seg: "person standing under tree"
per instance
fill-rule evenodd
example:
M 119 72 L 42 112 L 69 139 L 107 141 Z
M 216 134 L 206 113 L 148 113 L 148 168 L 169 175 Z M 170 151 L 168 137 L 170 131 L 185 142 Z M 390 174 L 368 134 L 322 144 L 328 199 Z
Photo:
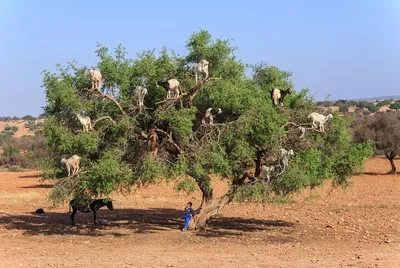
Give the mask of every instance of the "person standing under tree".
M 188 226 L 190 221 L 193 216 L 194 218 L 195 212 L 192 208 L 192 202 L 188 202 L 184 210 L 184 215 L 182 217 L 185 221 L 182 231 L 187 231 Z

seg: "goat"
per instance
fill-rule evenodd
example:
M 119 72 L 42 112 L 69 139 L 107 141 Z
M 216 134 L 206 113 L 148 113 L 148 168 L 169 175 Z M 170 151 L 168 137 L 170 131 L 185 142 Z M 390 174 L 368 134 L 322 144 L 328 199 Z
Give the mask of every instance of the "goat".
M 100 89 L 100 85 L 102 78 L 102 76 L 100 72 L 101 71 L 90 69 L 89 72 L 92 85 L 92 88 L 90 89 Z
M 140 110 L 143 106 L 144 108 L 144 98 L 147 94 L 147 88 L 141 86 L 137 86 L 134 91 L 134 95 L 135 95 L 137 101 L 137 105 Z
M 328 116 L 324 116 L 324 115 L 314 112 L 307 116 L 307 120 L 308 118 L 312 123 L 312 128 L 317 128 L 317 122 L 319 125 L 319 129 L 321 132 L 325 132 L 324 125 L 329 119 L 333 119 L 333 115 L 331 114 L 326 115 Z
M 265 179 L 267 179 L 267 182 L 269 182 L 271 178 L 271 172 L 275 171 L 275 166 L 270 166 L 262 165 L 260 169 L 260 178 Z
M 90 132 L 88 131 L 92 129 L 91 119 L 89 118 L 91 117 L 85 116 L 80 115 L 82 114 L 76 113 L 76 115 L 78 119 L 82 125 L 83 128 L 83 132 Z
M 164 82 L 158 81 L 157 83 L 157 87 L 161 86 L 162 87 L 167 91 L 167 99 L 171 98 L 171 92 L 174 92 L 175 97 L 177 97 L 179 96 L 181 92 L 180 83 L 177 79 L 170 79 Z
M 204 59 L 202 60 L 191 67 L 190 70 L 195 74 L 196 84 L 198 83 L 199 77 L 203 75 L 205 76 L 204 79 L 207 79 L 208 77 L 208 70 L 209 62 L 206 60 Z
M 291 94 L 293 89 L 289 88 L 286 90 L 281 90 L 277 88 L 274 88 L 271 92 L 271 96 L 274 106 L 277 106 L 279 101 L 279 103 L 282 107 L 283 105 L 283 101 L 286 95 Z
M 111 200 L 107 199 L 86 199 L 78 201 L 74 199 L 69 202 L 69 213 L 71 213 L 71 207 L 72 209 L 72 213 L 70 216 L 71 221 L 71 225 L 75 225 L 75 221 L 74 218 L 77 211 L 87 213 L 93 210 L 94 222 L 95 225 L 100 222 L 97 219 L 97 212 L 101 207 L 106 206 L 111 212 L 113 209 L 113 205 Z
M 156 132 L 154 128 L 152 128 L 147 135 L 147 142 L 146 140 L 147 148 L 148 150 L 155 154 L 157 153 L 157 145 L 158 137 Z
M 278 162 L 282 172 L 286 170 L 286 168 L 288 165 L 288 161 L 290 157 L 294 155 L 294 151 L 292 150 L 290 150 L 288 151 L 282 148 L 282 149 L 279 150 Z
M 306 130 L 304 127 L 300 126 L 297 128 L 300 130 L 300 134 L 299 138 L 302 139 L 304 138 Z
M 213 120 L 214 116 L 215 116 L 222 113 L 222 112 L 221 108 L 209 108 L 201 114 L 201 122 L 202 124 L 206 124 L 206 119 L 209 118 L 209 124 L 213 124 Z
M 78 172 L 80 168 L 79 166 L 81 157 L 78 156 L 78 155 L 74 155 L 68 159 L 62 158 L 61 163 L 64 163 L 67 169 L 68 173 L 68 178 L 71 174 L 71 167 L 72 169 L 72 175 L 74 175 Z

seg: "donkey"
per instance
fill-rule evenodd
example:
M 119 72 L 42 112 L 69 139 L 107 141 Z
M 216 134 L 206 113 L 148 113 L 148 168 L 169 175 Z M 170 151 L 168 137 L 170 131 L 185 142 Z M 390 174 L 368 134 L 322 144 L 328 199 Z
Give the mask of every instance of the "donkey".
M 111 212 L 113 209 L 112 201 L 109 199 L 90 199 L 78 200 L 74 199 L 69 202 L 69 213 L 71 213 L 71 207 L 72 209 L 72 214 L 70 215 L 71 221 L 71 225 L 74 226 L 75 224 L 74 218 L 77 211 L 87 213 L 91 211 L 93 211 L 94 221 L 95 226 L 98 222 L 100 224 L 98 220 L 97 219 L 97 212 L 101 207 L 106 206 Z

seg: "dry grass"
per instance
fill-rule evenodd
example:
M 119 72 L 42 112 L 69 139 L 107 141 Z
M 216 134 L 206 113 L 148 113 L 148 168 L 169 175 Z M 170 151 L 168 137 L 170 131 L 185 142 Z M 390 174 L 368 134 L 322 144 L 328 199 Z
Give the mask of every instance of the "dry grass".
M 29 203 L 33 201 L 39 200 L 43 200 L 43 195 L 39 193 L 32 191 L 28 192 L 13 193 L 1 192 L 0 195 L 0 205 L 17 205 L 25 203 Z

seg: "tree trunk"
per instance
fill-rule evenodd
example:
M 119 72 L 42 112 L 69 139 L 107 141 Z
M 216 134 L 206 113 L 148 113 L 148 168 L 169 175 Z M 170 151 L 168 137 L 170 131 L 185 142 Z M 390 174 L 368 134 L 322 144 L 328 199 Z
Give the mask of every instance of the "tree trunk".
M 199 213 L 193 219 L 190 223 L 189 228 L 197 230 L 203 230 L 205 229 L 207 220 L 211 218 L 213 216 L 219 213 L 220 210 L 231 201 L 231 199 L 228 194 L 223 196 L 224 197 L 218 198 L 214 198 L 207 201 L 202 204 L 202 207 Z
M 256 165 L 254 177 L 259 177 L 260 175 L 261 167 L 261 163 L 263 152 L 264 151 L 258 150 L 256 153 L 255 165 Z
M 189 174 L 190 176 L 194 178 L 197 184 L 202 192 L 202 202 L 199 209 L 201 209 L 205 203 L 213 199 L 213 191 L 211 183 L 211 180 L 209 176 L 201 176 L 197 178 L 198 177 L 193 176 L 193 174 Z
M 199 209 L 200 211 L 192 220 L 189 224 L 190 229 L 200 230 L 204 230 L 206 226 L 207 221 L 213 216 L 219 213 L 222 208 L 230 203 L 234 194 L 236 187 L 242 185 L 247 178 L 254 181 L 254 177 L 247 173 L 246 173 L 241 176 L 237 175 L 232 182 L 232 185 L 226 194 L 220 198 L 213 198 L 211 185 L 209 185 L 211 191 L 208 192 L 208 194 L 201 188 L 199 182 L 197 181 L 199 186 L 203 192 L 203 198 L 202 203 Z M 209 177 L 206 178 L 209 180 Z M 207 181 L 209 183 L 211 182 Z
M 394 161 L 395 155 L 396 157 L 397 152 L 391 152 L 387 154 L 386 155 L 387 159 L 390 161 L 391 167 L 391 172 L 390 170 L 389 174 L 396 174 L 396 167 Z

